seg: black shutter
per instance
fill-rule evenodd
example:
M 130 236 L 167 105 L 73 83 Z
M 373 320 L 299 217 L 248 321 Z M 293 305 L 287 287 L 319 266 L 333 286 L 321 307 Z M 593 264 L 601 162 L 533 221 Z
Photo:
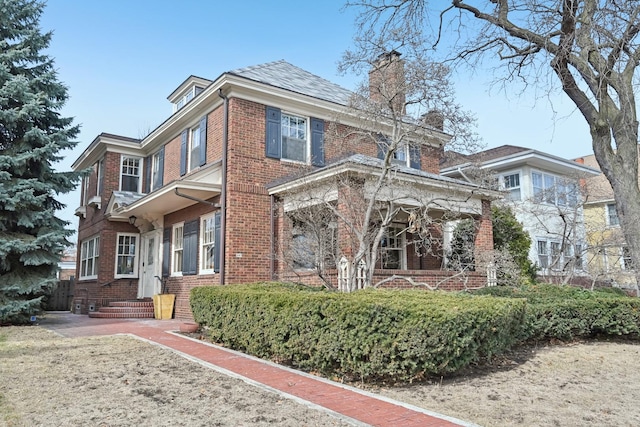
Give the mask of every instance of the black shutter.
M 151 188 L 151 170 L 152 156 L 149 156 L 145 158 L 144 159 L 145 179 L 143 193 L 149 193 Z
M 165 228 L 163 231 L 163 251 L 162 272 L 162 276 L 166 277 L 170 275 L 170 267 L 171 247 L 170 243 L 172 228 Z
M 282 140 L 281 133 L 281 113 L 278 108 L 266 106 L 266 156 L 273 158 L 281 158 L 281 144 Z
M 313 166 L 325 166 L 324 143 L 324 121 L 320 119 L 315 118 L 311 118 L 311 162 Z
M 199 129 L 200 135 L 200 167 L 206 164 L 207 139 L 207 115 L 201 118 Z
M 221 228 L 221 215 L 219 211 L 214 214 L 214 272 L 219 272 L 220 268 L 221 242 L 221 234 L 220 236 Z
M 186 174 L 187 168 L 187 148 L 188 130 L 186 129 L 182 132 L 181 136 L 180 159 L 180 175 L 182 176 Z
M 159 152 L 159 158 L 158 173 L 157 180 L 154 184 L 155 189 L 157 189 L 163 186 L 164 163 L 164 156 L 165 148 L 166 147 L 162 146 Z
M 414 146 L 416 145 L 410 145 L 409 148 L 410 162 L 410 166 L 411 168 L 420 170 L 421 168 L 421 147 L 420 145 Z
M 193 275 L 197 274 L 198 237 L 199 219 L 184 223 L 183 242 L 183 275 Z

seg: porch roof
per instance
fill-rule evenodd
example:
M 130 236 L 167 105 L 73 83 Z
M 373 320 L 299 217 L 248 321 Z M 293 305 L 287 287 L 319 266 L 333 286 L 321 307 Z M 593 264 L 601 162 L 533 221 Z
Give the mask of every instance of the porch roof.
M 137 193 L 125 194 L 121 192 L 114 192 L 108 204 L 105 216 L 112 221 L 128 221 L 129 217 L 133 216 L 150 221 L 154 221 L 163 216 L 194 204 L 201 200 L 205 201 L 221 194 L 221 185 L 188 181 L 175 181 L 152 193 L 146 194 Z
M 320 183 L 330 178 L 346 172 L 353 172 L 373 176 L 378 175 L 383 166 L 383 160 L 360 154 L 355 154 L 339 159 L 325 166 L 306 173 L 284 177 L 267 184 L 268 193 L 275 195 L 281 193 L 293 191 L 315 182 Z M 392 171 L 399 182 L 409 182 L 428 187 L 433 190 L 449 190 L 454 189 L 459 192 L 466 192 L 477 197 L 494 200 L 501 199 L 503 196 L 501 192 L 489 189 L 485 187 L 465 181 L 436 174 L 400 165 L 393 165 Z

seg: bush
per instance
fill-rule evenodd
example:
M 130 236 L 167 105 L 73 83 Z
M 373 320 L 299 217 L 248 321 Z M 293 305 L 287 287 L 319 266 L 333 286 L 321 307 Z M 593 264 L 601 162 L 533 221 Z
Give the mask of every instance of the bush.
M 310 371 L 316 371 L 325 375 L 364 380 L 384 379 L 410 381 L 427 375 L 453 373 L 475 361 L 502 352 L 512 346 L 522 334 L 525 301 L 436 292 L 387 290 L 370 290 L 344 294 L 279 284 L 255 284 L 193 288 L 191 295 L 191 305 L 195 320 L 206 328 L 212 340 L 241 351 Z
M 496 287 L 486 288 L 476 291 L 475 295 L 490 295 L 503 298 L 521 298 L 527 300 L 526 323 L 523 339 L 555 339 L 567 340 L 597 336 L 597 335 L 622 336 L 636 339 L 640 334 L 640 299 L 627 296 L 623 293 L 607 289 L 591 291 L 580 288 L 547 284 L 540 284 L 515 288 L 511 287 Z

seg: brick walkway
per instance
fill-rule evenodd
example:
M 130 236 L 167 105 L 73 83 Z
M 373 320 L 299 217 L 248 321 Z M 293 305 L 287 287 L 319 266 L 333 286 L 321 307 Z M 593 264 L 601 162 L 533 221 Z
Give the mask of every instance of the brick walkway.
M 447 426 L 476 426 L 476 425 L 432 412 L 298 371 L 204 342 L 188 338 L 172 332 L 179 330 L 180 320 L 118 319 L 93 319 L 83 315 L 75 315 L 70 313 L 54 312 L 47 314 L 40 324 L 42 327 L 53 330 L 66 337 L 76 337 L 121 334 L 130 334 L 155 344 L 163 346 L 206 366 L 256 385 L 264 387 L 299 401 L 309 402 L 317 408 L 325 408 L 350 419 L 355 424 L 377 426 L 419 426 L 424 427 Z

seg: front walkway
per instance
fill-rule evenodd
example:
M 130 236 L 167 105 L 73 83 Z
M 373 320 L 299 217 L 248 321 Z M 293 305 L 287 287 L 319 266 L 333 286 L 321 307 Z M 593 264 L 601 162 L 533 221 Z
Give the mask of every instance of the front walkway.
M 78 337 L 123 334 L 129 334 L 169 349 L 186 358 L 221 372 L 241 379 L 249 383 L 272 391 L 309 406 L 337 414 L 356 425 L 387 426 L 418 426 L 425 427 L 448 426 L 477 426 L 473 424 L 432 412 L 322 378 L 311 375 L 205 342 L 192 339 L 177 333 L 182 322 L 177 320 L 125 319 L 97 319 L 65 312 L 48 312 L 39 325 L 54 331 L 65 337 Z

